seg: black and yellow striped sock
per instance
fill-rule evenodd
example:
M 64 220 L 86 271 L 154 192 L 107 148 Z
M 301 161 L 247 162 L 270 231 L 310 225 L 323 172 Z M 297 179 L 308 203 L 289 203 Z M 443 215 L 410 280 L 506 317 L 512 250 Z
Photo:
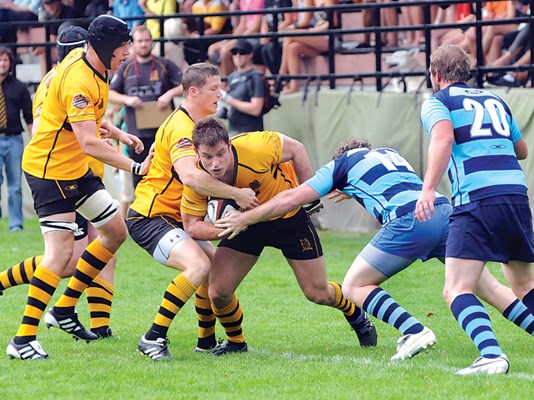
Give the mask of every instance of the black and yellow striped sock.
M 90 326 L 91 330 L 104 329 L 109 327 L 112 304 L 114 293 L 114 285 L 97 276 L 89 285 L 86 290 L 87 300 L 91 319 Z
M 222 308 L 218 309 L 213 306 L 213 310 L 219 321 L 223 327 L 230 342 L 241 343 L 245 343 L 245 338 L 242 331 L 243 312 L 235 293 L 230 303 Z
M 43 255 L 28 258 L 21 262 L 4 271 L 0 272 L 0 292 L 8 288 L 24 284 L 29 284 L 33 276 L 34 272 L 37 267 L 41 262 L 44 256 Z
M 35 339 L 37 334 L 38 326 L 46 307 L 60 282 L 61 277 L 49 270 L 40 263 L 34 273 L 28 291 L 28 298 L 23 317 L 22 322 L 15 337 L 15 343 L 19 345 L 27 343 Z
M 203 284 L 197 288 L 194 301 L 198 320 L 198 338 L 197 347 L 204 349 L 212 348 L 217 344 L 216 341 L 215 331 L 216 319 L 215 315 L 212 310 L 211 303 L 208 296 L 208 287 Z
M 73 275 L 70 279 L 67 288 L 54 307 L 55 311 L 61 315 L 65 315 L 74 313 L 74 308 L 83 292 L 87 287 L 106 265 L 114 255 L 102 245 L 96 239 L 88 245 L 86 249 L 82 254 L 78 262 Z
M 362 314 L 362 310 L 349 300 L 343 295 L 341 285 L 338 283 L 333 281 L 329 281 L 329 284 L 334 288 L 335 294 L 335 301 L 332 307 L 333 307 L 342 311 L 349 324 L 353 325 L 358 319 Z
M 152 326 L 145 336 L 146 340 L 156 340 L 157 338 L 166 337 L 169 328 L 174 318 L 188 300 L 195 292 L 197 288 L 182 274 L 180 274 L 168 285 L 159 309 Z

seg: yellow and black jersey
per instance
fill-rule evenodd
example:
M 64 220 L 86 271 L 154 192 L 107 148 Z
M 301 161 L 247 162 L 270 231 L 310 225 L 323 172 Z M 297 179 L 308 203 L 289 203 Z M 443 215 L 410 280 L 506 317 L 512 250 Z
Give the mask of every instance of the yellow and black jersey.
M 44 76 L 35 93 L 33 100 L 32 107 L 32 111 L 34 122 L 40 119 L 41 112 L 44 100 L 46 98 L 51 79 L 55 76 L 56 72 L 56 68 L 54 67 Z M 104 165 L 102 162 L 91 157 L 89 157 L 88 160 L 89 166 L 95 175 L 96 175 L 103 179 L 104 171 Z M 81 54 L 83 52 L 83 48 L 76 48 L 69 54 L 73 56 L 77 54 Z
M 275 132 L 264 131 L 242 134 L 232 138 L 232 149 L 234 156 L 234 179 L 230 184 L 239 188 L 250 188 L 255 191 L 260 204 L 264 203 L 282 191 L 298 186 L 296 174 L 290 162 L 281 162 L 283 153 L 283 144 L 281 135 Z M 181 206 L 181 210 L 187 214 L 201 217 L 206 215 L 208 197 L 200 194 L 185 185 Z M 296 214 L 298 210 L 294 210 L 278 218 L 287 218 Z M 200 160 L 197 165 L 202 168 Z
M 84 53 L 73 50 L 57 67 L 55 76 L 51 79 L 49 87 L 43 102 L 37 131 L 24 151 L 22 166 L 24 171 L 39 178 L 63 180 L 76 179 L 84 175 L 88 170 L 88 157 L 82 153 L 79 143 L 71 128 L 71 123 L 94 120 L 97 124 L 96 136 L 107 106 L 108 96 L 108 79 L 92 68 L 85 58 Z
M 154 155 L 148 173 L 136 187 L 135 200 L 131 205 L 131 209 L 146 217 L 165 215 L 171 216 L 178 221 L 182 221 L 180 211 L 180 203 L 182 198 L 183 186 L 173 166 L 176 161 L 183 157 L 196 156 L 191 138 L 194 122 L 181 106 L 169 116 L 160 127 L 156 133 Z

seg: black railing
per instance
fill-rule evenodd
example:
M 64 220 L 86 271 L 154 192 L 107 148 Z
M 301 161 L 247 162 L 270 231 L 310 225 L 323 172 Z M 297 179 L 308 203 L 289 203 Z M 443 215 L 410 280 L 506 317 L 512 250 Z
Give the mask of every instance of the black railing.
M 183 13 L 161 16 L 152 16 L 125 18 L 125 20 L 142 20 L 155 19 L 160 21 L 160 37 L 154 41 L 161 43 L 233 39 L 246 36 L 229 34 L 205 36 L 204 16 L 236 16 L 256 14 L 273 14 L 273 32 L 252 34 L 245 37 L 252 38 L 279 38 L 295 36 L 321 36 L 328 35 L 328 50 L 321 55 L 327 58 L 328 74 L 278 74 L 270 77 L 278 80 L 293 79 L 304 80 L 308 86 L 313 81 L 321 82 L 328 81 L 330 88 L 335 88 L 338 79 L 352 80 L 353 84 L 367 78 L 376 78 L 376 90 L 380 91 L 384 88 L 383 79 L 395 77 L 403 78 L 411 76 L 426 76 L 428 88 L 430 84 L 427 72 L 392 72 L 384 71 L 382 60 L 383 54 L 399 50 L 401 47 L 384 47 L 381 40 L 376 40 L 382 33 L 424 30 L 425 43 L 424 48 L 427 71 L 430 60 L 432 31 L 439 29 L 466 28 L 474 26 L 476 30 L 476 56 L 477 64 L 472 71 L 478 86 L 482 86 L 485 72 L 517 71 L 529 71 L 531 83 L 534 79 L 534 36 L 532 29 L 529 41 L 531 56 L 530 64 L 522 66 L 511 66 L 492 67 L 483 65 L 482 40 L 482 26 L 516 23 L 526 23 L 532 25 L 534 6 L 534 0 L 529 0 L 530 15 L 506 20 L 490 21 L 482 21 L 482 12 L 483 0 L 475 0 L 467 3 L 474 4 L 476 20 L 472 22 L 443 24 L 432 24 L 430 6 L 460 4 L 467 2 L 463 0 L 422 1 L 355 4 L 343 4 L 330 7 L 282 8 L 253 11 L 241 11 L 199 14 Z M 302 32 L 278 31 L 278 14 L 290 12 L 315 11 L 323 11 L 326 10 L 330 29 L 324 32 Z M 397 26 L 381 26 L 380 10 L 393 7 L 423 7 L 423 25 Z M 360 54 L 373 53 L 375 57 L 374 70 L 362 71 L 341 74 L 336 72 L 336 55 Z M 183 36 L 165 37 L 163 23 L 170 18 L 193 18 L 198 20 L 198 37 Z M 359 12 L 371 9 L 374 13 L 374 27 L 346 28 L 339 26 L 342 14 Z M 50 25 L 65 22 L 61 20 L 50 21 L 28 22 L 24 27 L 45 27 L 46 42 L 36 43 L 7 44 L 16 47 L 46 47 L 46 65 L 48 69 L 52 66 L 49 49 L 56 44 L 50 40 Z M 353 34 L 371 34 L 375 36 L 375 47 L 349 49 L 339 46 L 344 36 Z M 199 60 L 207 59 L 205 46 L 200 46 Z M 79 24 L 88 25 L 91 19 L 84 18 L 74 21 Z M 9 26 L 20 26 L 19 23 L 0 23 L 0 29 Z M 165 46 L 160 46 L 161 55 L 165 55 Z M 274 40 L 274 46 L 280 46 L 279 40 Z M 334 25 L 337 18 L 338 26 Z

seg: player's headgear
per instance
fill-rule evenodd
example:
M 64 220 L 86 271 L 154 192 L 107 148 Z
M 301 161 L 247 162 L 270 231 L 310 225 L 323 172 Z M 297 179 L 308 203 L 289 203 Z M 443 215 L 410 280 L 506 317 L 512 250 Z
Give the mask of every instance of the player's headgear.
M 69 52 L 75 48 L 82 47 L 86 44 L 87 34 L 87 30 L 78 26 L 71 25 L 60 28 L 56 45 L 57 53 L 57 58 L 58 62 L 61 62 Z
M 125 42 L 131 41 L 130 30 L 127 24 L 119 18 L 109 15 L 100 15 L 91 22 L 88 29 L 88 41 L 91 45 L 106 68 L 111 69 L 111 61 L 113 52 Z

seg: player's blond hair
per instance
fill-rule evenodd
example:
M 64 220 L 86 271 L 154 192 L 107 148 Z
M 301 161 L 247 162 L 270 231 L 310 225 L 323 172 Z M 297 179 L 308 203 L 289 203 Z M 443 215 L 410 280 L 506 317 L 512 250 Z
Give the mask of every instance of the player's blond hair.
M 430 73 L 434 76 L 438 72 L 441 74 L 442 81 L 449 82 L 466 82 L 470 77 L 470 64 L 469 57 L 465 51 L 460 46 L 449 44 L 442 45 L 432 53 L 430 64 Z
M 193 87 L 202 88 L 207 83 L 208 79 L 214 76 L 220 76 L 220 73 L 217 67 L 209 63 L 202 62 L 204 63 L 197 63 L 193 64 L 186 68 L 182 76 L 183 96 L 187 97 L 188 92 L 189 88 Z
M 346 152 L 353 149 L 360 148 L 366 148 L 371 149 L 371 145 L 366 139 L 362 138 L 351 137 L 339 144 L 338 147 L 334 153 L 333 158 L 335 160 L 339 158 Z

